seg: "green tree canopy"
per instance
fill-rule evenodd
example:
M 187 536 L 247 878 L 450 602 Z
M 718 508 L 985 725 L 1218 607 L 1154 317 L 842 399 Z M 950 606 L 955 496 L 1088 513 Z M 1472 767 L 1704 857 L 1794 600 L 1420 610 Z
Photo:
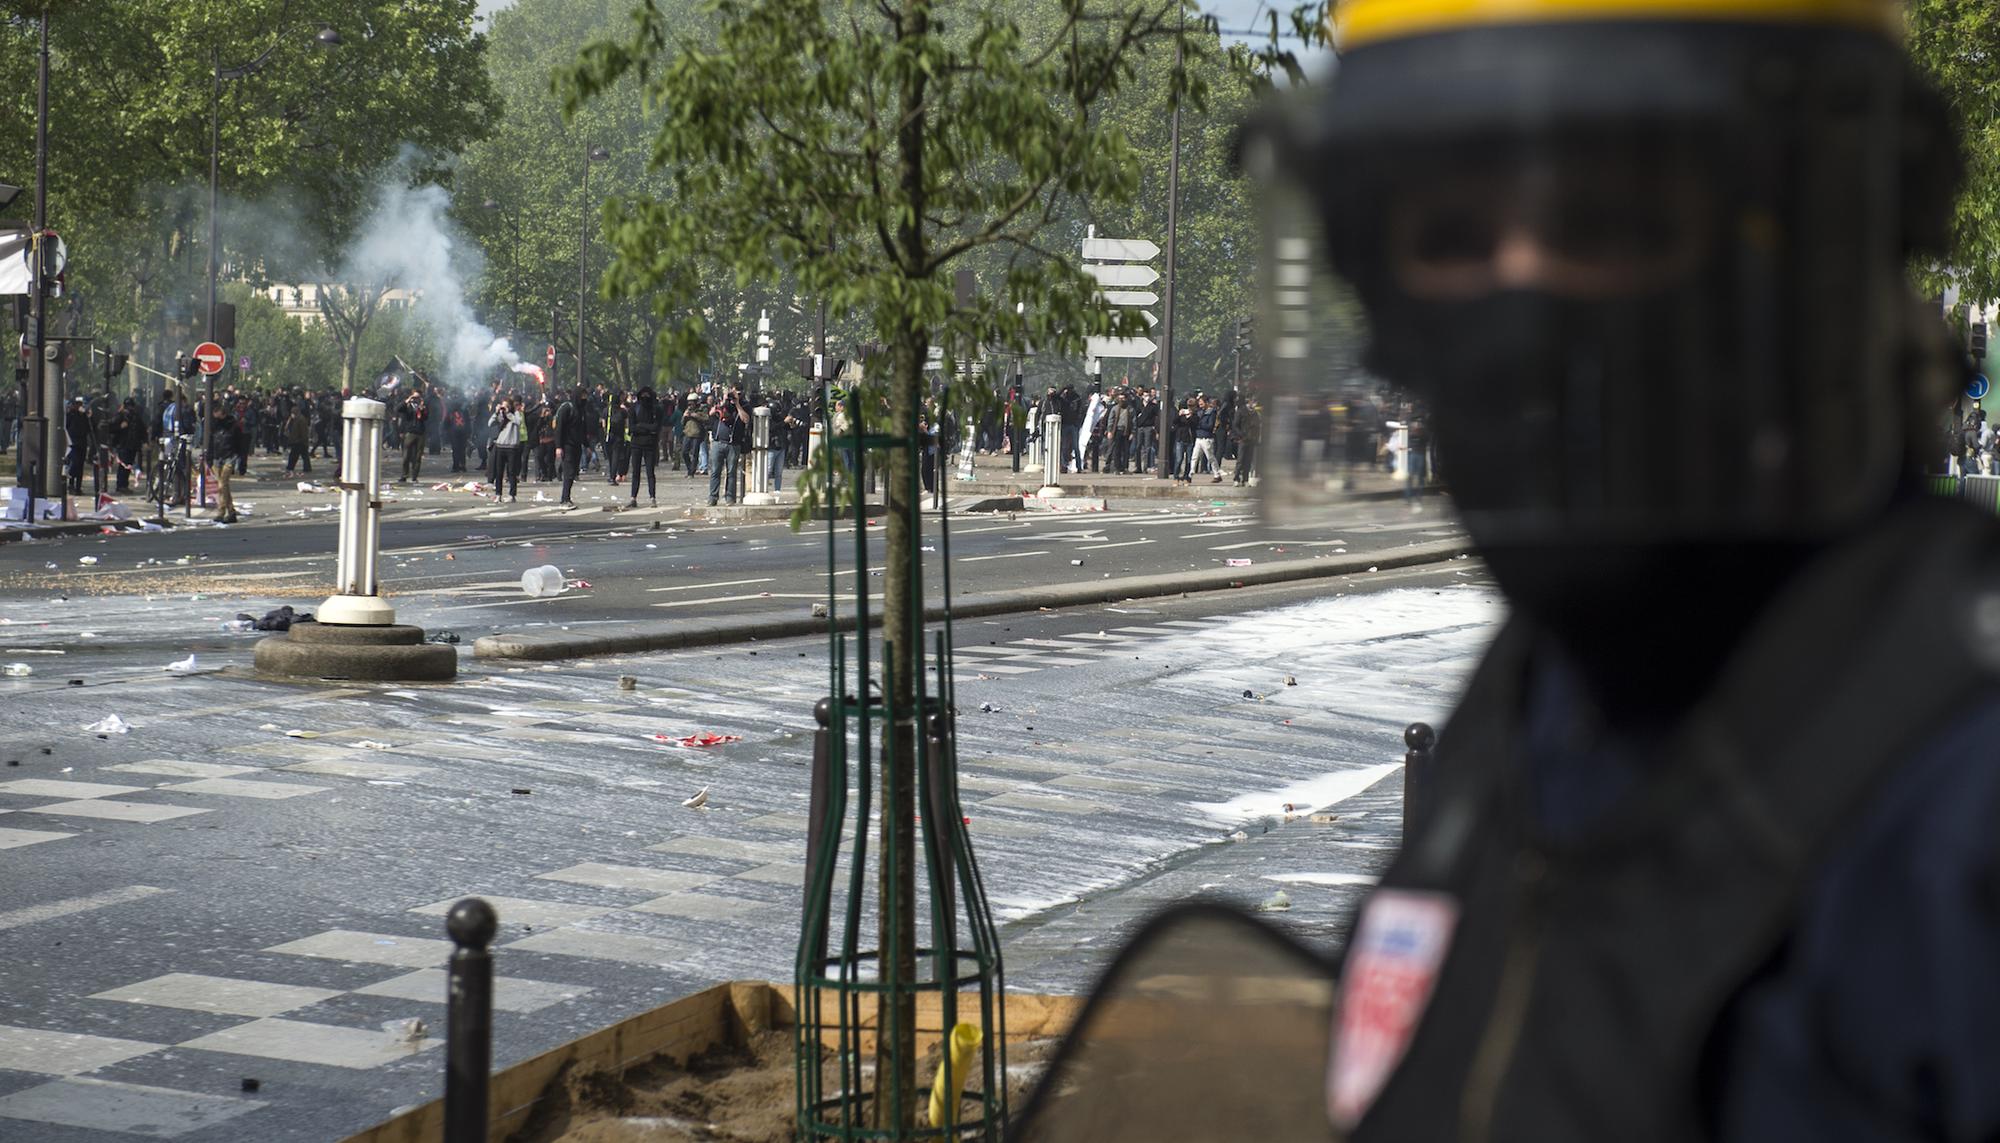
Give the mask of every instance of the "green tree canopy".
M 422 156 L 421 178 L 447 175 L 440 161 L 485 131 L 495 108 L 483 62 L 484 38 L 472 26 L 476 0 L 325 0 L 311 5 L 283 0 L 121 0 L 117 3 L 66 3 L 51 7 L 49 221 L 70 239 L 73 292 L 104 334 L 136 335 L 166 318 L 191 321 L 198 306 L 206 242 L 206 184 L 215 67 L 239 76 L 221 84 L 218 180 L 229 211 L 250 205 L 283 225 L 238 225 L 222 232 L 226 263 L 288 276 L 333 261 L 380 170 L 406 149 Z M 18 17 L 0 25 L 0 153 L 14 157 L 0 179 L 27 186 L 33 176 L 37 28 Z M 26 194 L 6 213 L 25 218 L 33 207 Z M 320 46 L 322 28 L 338 33 L 339 47 Z

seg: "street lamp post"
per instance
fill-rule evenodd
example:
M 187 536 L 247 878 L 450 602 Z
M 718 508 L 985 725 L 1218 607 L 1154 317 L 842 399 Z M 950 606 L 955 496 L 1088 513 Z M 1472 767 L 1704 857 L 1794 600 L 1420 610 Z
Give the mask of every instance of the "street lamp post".
M 207 276 L 205 336 L 211 342 L 217 335 L 217 290 L 219 270 L 219 109 L 223 81 L 242 79 L 262 69 L 286 38 L 282 33 L 269 48 L 247 63 L 226 68 L 221 63 L 220 48 L 212 49 L 213 80 L 212 84 L 209 177 Z M 213 418 L 214 374 L 207 374 L 204 383 L 204 397 L 200 430 L 204 462 L 212 462 L 213 443 L 211 430 Z M 340 46 L 344 41 L 332 28 L 322 26 L 314 37 L 314 44 L 328 48 Z
M 583 203 L 579 253 L 579 298 L 576 357 L 576 388 L 580 392 L 585 388 L 585 363 L 584 340 L 586 297 L 588 282 L 586 261 L 590 223 L 590 205 L 588 182 L 591 163 L 610 159 L 609 152 L 600 145 L 587 149 L 582 183 Z
M 49 258 L 52 253 L 47 237 L 47 142 L 49 63 L 49 16 L 45 10 L 39 17 L 39 48 L 33 232 L 31 237 L 30 326 L 33 335 L 29 345 L 30 381 L 25 395 L 22 438 L 17 455 L 18 470 L 17 481 L 29 488 L 25 522 L 32 520 L 34 498 L 52 493 L 59 495 L 60 484 L 51 481 L 50 472 L 56 452 L 47 392 L 48 302 L 45 287 Z

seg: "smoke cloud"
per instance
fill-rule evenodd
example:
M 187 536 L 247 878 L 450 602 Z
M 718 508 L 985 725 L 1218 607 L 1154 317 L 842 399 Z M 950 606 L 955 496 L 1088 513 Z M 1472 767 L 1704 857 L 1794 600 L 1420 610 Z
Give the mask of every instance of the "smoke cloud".
M 540 376 L 540 368 L 523 361 L 507 340 L 474 318 L 463 283 L 482 272 L 483 256 L 449 217 L 449 198 L 438 185 L 408 186 L 400 163 L 376 190 L 372 208 L 335 273 L 335 279 L 356 285 L 387 284 L 419 294 L 415 307 L 435 337 L 445 383 L 459 386 L 479 384 L 501 366 L 518 373 Z

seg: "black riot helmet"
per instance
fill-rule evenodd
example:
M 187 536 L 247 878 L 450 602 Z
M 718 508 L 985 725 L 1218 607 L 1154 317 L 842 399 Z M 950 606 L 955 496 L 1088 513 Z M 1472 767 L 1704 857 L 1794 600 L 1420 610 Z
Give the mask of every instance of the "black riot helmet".
M 1349 0 L 1334 10 L 1341 61 L 1331 80 L 1275 117 L 1263 154 L 1294 188 L 1333 268 L 1358 294 L 1369 331 L 1361 368 L 1416 393 L 1431 411 L 1439 462 L 1466 524 L 1485 545 L 1647 545 L 1781 539 L 1815 543 L 1877 513 L 1896 494 L 1948 396 L 1949 369 L 1916 367 L 1938 335 L 1906 285 L 1909 260 L 1942 250 L 1959 161 L 1941 102 L 1915 76 L 1900 45 L 1901 5 L 1893 0 Z M 1321 397 L 1288 402 L 1313 412 Z

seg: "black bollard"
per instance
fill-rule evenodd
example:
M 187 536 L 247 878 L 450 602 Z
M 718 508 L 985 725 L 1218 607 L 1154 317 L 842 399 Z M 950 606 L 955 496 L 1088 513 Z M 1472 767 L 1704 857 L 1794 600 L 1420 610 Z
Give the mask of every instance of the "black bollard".
M 1422 809 L 1427 792 L 1426 788 L 1431 779 L 1430 770 L 1431 757 L 1436 737 L 1432 727 L 1425 723 L 1417 722 L 1409 725 L 1403 735 L 1406 745 L 1404 785 L 1404 835 L 1406 842 L 1412 834 L 1411 824 Z
M 479 898 L 467 898 L 455 904 L 446 918 L 446 930 L 457 947 L 450 960 L 449 975 L 444 1143 L 486 1143 L 488 1136 L 489 1083 L 492 1053 L 492 958 L 488 947 L 497 932 L 498 918 L 493 906 Z
M 951 845 L 953 801 L 946 783 L 950 773 L 949 759 L 954 723 L 946 714 L 934 713 L 927 718 L 926 731 L 927 740 L 926 779 L 927 804 L 921 809 L 933 827 L 926 834 L 942 877 L 938 891 L 941 897 L 943 913 L 948 925 L 955 930 L 954 887 L 956 872 L 955 851 Z M 945 943 L 944 935 L 933 938 L 942 948 Z M 951 934 L 953 945 L 956 940 L 955 931 Z
M 822 847 L 825 843 L 823 819 L 831 780 L 830 730 L 832 715 L 832 700 L 830 696 L 817 701 L 813 710 L 816 726 L 813 742 L 813 753 L 809 781 L 808 833 L 806 858 L 808 874 L 817 869 Z M 824 936 L 822 931 L 822 939 L 815 956 L 815 972 L 825 955 Z

